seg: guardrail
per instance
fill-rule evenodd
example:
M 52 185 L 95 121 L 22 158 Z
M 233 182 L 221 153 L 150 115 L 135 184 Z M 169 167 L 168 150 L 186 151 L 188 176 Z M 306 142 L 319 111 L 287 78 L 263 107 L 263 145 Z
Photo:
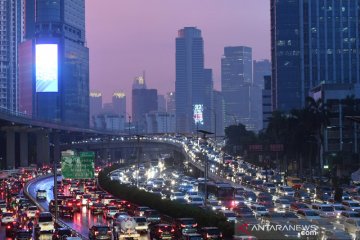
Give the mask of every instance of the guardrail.
M 46 175 L 44 176 L 38 177 L 27 182 L 25 186 L 24 187 L 24 195 L 30 199 L 41 211 L 46 211 L 46 209 L 38 203 L 34 197 L 30 195 L 29 189 L 30 185 L 38 181 L 48 178 L 53 177 L 53 175 Z M 88 237 L 85 236 L 78 232 L 68 225 L 65 222 L 58 218 L 56 223 L 60 226 L 64 228 L 70 229 L 71 231 L 75 233 L 76 237 L 78 237 L 85 240 L 88 240 Z M 55 218 L 54 214 L 52 214 L 53 218 Z

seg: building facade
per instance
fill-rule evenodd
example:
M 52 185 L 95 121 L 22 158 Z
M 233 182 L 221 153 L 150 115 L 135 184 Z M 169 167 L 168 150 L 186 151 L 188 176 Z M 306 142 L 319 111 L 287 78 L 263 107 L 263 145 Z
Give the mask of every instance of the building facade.
M 146 133 L 175 133 L 175 113 L 162 112 L 158 111 L 153 111 L 149 113 L 148 112 L 145 116 L 146 124 Z
M 126 116 L 127 112 L 126 111 L 126 96 L 124 92 L 123 91 L 119 91 L 114 93 L 112 99 L 113 110 L 115 114 Z
M 197 126 L 196 125 L 193 118 L 193 110 L 195 105 L 204 105 L 204 83 L 203 85 L 204 77 L 204 49 L 203 40 L 200 30 L 194 27 L 186 27 L 179 30 L 176 40 L 176 79 L 175 83 L 176 127 L 177 132 L 182 133 L 190 133 L 195 131 Z
M 22 6 L 22 0 L 0 0 L 0 40 L 1 38 L 0 45 L 0 108 L 6 109 L 10 111 L 18 111 L 18 98 L 19 94 L 18 83 L 18 72 L 17 68 L 18 62 L 18 44 L 20 43 L 22 36 L 22 32 L 21 18 L 23 17 Z
M 360 5 L 360 0 L 349 0 L 337 1 L 327 0 L 305 1 L 282 0 L 282 1 L 271 0 L 271 46 L 272 68 L 272 77 L 275 83 L 275 99 L 274 106 L 279 110 L 288 111 L 294 108 L 302 108 L 305 104 L 305 99 L 311 89 L 322 83 L 330 84 L 343 83 L 359 83 L 360 78 L 359 57 L 359 41 L 360 37 L 359 26 L 360 16 L 358 12 Z
M 19 58 L 33 54 L 32 61 L 34 74 L 29 78 L 32 78 L 32 89 L 28 89 L 22 88 L 25 94 L 30 94 L 25 91 L 31 91 L 33 98 L 33 116 L 46 121 L 55 121 L 60 123 L 74 126 L 85 127 L 89 127 L 89 52 L 85 40 L 85 0 L 73 1 L 67 1 L 55 0 L 51 1 L 45 0 L 29 0 L 25 2 L 25 36 L 31 38 L 33 46 L 31 52 L 25 50 L 20 54 Z M 48 68 L 44 66 L 48 63 L 39 61 L 46 58 L 48 62 L 51 58 L 54 62 L 50 73 Z M 18 80 L 23 83 L 30 77 L 25 75 L 29 70 L 25 68 L 21 75 L 24 79 Z M 51 74 L 51 79 L 42 79 L 47 74 Z M 52 50 L 50 56 L 49 51 L 41 50 L 47 48 Z M 42 71 L 45 69 L 49 72 L 44 75 Z
M 335 164 L 338 172 L 337 175 L 348 175 L 360 167 L 359 159 L 360 141 L 359 123 L 351 120 L 348 116 L 360 116 L 360 84 L 350 84 L 322 84 L 310 90 L 310 96 L 313 97 L 317 102 L 319 99 L 326 108 L 328 119 L 328 125 L 323 127 L 323 136 L 324 136 L 322 152 L 323 156 L 321 166 L 322 169 L 325 165 L 330 169 L 334 169 Z
M 91 91 L 90 94 L 89 100 L 90 108 L 89 113 L 90 111 L 90 127 L 94 127 L 95 126 L 94 117 L 101 113 L 102 111 L 102 103 L 103 105 L 102 98 L 102 93 L 98 91 Z
M 251 97 L 256 94 L 253 84 L 253 80 L 252 76 L 253 72 L 252 63 L 252 51 L 251 47 L 239 46 L 233 47 L 224 47 L 224 55 L 221 60 L 221 89 L 225 103 L 225 127 L 240 123 L 245 124 L 248 130 L 255 130 L 255 123 L 253 123 L 252 112 Z
M 137 129 L 138 133 L 144 133 L 146 130 L 146 126 L 145 115 L 153 111 L 157 111 L 158 107 L 157 98 L 157 90 L 155 89 L 133 89 L 132 92 L 132 122 Z
M 273 107 L 272 104 L 272 98 L 271 79 L 271 75 L 267 75 L 269 76 L 264 76 L 264 88 L 262 91 L 262 115 L 263 125 L 263 129 L 266 129 L 268 126 L 270 117 L 272 116 Z

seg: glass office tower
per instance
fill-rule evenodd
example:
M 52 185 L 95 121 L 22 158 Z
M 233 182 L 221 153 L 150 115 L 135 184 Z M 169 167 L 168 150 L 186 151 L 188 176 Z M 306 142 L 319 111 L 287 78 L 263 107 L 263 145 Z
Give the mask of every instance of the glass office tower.
M 300 108 L 304 106 L 306 96 L 308 96 L 309 90 L 322 83 L 332 84 L 335 83 L 359 83 L 359 76 L 360 72 L 359 65 L 359 14 L 360 0 L 343 0 L 339 1 L 327 0 L 280 0 L 282 1 L 271 0 L 271 41 L 272 63 L 272 76 L 275 82 L 275 107 L 279 110 L 289 111 L 293 108 Z

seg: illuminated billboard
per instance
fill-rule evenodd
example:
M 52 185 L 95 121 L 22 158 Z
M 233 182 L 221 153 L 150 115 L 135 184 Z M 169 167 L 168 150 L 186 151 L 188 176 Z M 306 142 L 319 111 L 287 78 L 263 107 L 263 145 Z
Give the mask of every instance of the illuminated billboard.
M 193 118 L 196 125 L 198 124 L 203 125 L 204 123 L 203 116 L 203 112 L 204 108 L 202 104 L 195 104 L 193 108 Z
M 36 63 L 36 92 L 58 92 L 58 44 L 37 44 L 35 50 L 36 55 L 35 59 Z

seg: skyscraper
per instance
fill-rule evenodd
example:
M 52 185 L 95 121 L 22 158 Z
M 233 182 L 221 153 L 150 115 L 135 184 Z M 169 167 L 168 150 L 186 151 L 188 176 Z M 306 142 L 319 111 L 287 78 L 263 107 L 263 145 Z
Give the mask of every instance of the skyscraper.
M 360 17 L 358 9 L 360 8 L 360 0 L 351 0 L 333 1 L 329 0 L 303 1 L 283 0 L 281 1 L 271 0 L 271 41 L 272 63 L 272 77 L 277 85 L 274 86 L 275 92 L 275 107 L 280 110 L 288 111 L 294 108 L 300 108 L 305 106 L 305 99 L 311 89 L 322 83 L 330 84 L 339 83 L 359 83 L 360 79 L 359 43 L 360 35 L 359 27 Z
M 21 75 L 23 78 L 32 78 L 32 83 L 33 107 L 33 114 L 37 117 L 44 120 L 54 120 L 66 124 L 82 127 L 88 127 L 89 123 L 89 52 L 85 42 L 85 0 L 70 1 L 52 0 L 36 0 L 32 1 L 28 0 L 24 8 L 26 12 L 25 23 L 24 29 L 26 37 L 34 37 L 31 42 L 32 48 L 24 48 L 22 53 L 19 58 L 32 54 L 35 68 L 35 74 L 29 72 L 27 68 L 24 68 Z M 35 17 L 34 21 L 31 16 Z M 23 82 L 24 79 L 19 80 Z M 31 77 L 27 76 L 28 73 Z
M 262 115 L 263 123 L 263 128 L 267 128 L 268 126 L 269 120 L 272 115 L 273 106 L 272 105 L 272 82 L 271 75 L 267 75 L 269 76 L 264 76 L 264 88 L 262 91 L 262 111 L 263 117 Z
M 168 92 L 166 95 L 166 111 L 170 113 L 175 113 L 176 109 L 175 102 L 175 92 Z
M 124 92 L 123 91 L 119 91 L 114 93 L 112 99 L 113 110 L 115 114 L 121 115 L 126 117 L 126 96 Z
M 145 77 L 144 75 L 142 76 L 135 77 L 133 82 L 132 89 L 146 89 Z
M 0 49 L 1 47 L 0 56 L 1 61 L 0 68 L 0 107 L 13 111 L 18 111 L 18 73 L 17 69 L 18 61 L 18 50 L 17 46 L 21 39 L 22 34 L 21 27 L 21 17 L 23 16 L 21 13 L 21 0 L 0 0 L 0 40 Z
M 93 91 L 91 92 L 90 93 L 89 103 L 90 107 L 90 126 L 93 127 L 95 123 L 94 120 L 96 116 L 102 112 L 102 96 L 101 92 L 95 91 Z
M 224 47 L 224 55 L 221 61 L 221 88 L 225 103 L 225 127 L 240 122 L 247 126 L 248 129 L 253 129 L 249 122 L 251 117 L 251 105 L 250 98 L 253 84 L 252 75 L 252 50 L 250 47 L 240 46 L 236 46 L 232 47 Z
M 145 132 L 146 128 L 146 126 L 145 115 L 153 111 L 157 111 L 158 109 L 157 96 L 157 90 L 155 89 L 136 89 L 136 88 L 132 90 L 132 121 L 139 133 L 141 133 Z
M 178 31 L 178 36 L 176 39 L 176 79 L 175 83 L 176 111 L 176 128 L 177 132 L 186 133 L 193 132 L 196 128 L 193 118 L 193 109 L 195 105 L 199 106 L 204 105 L 204 88 L 203 83 L 204 77 L 204 53 L 203 40 L 200 30 L 194 27 L 186 27 Z
M 263 59 L 265 60 L 254 60 L 253 63 L 253 84 L 254 86 L 258 86 L 262 89 L 264 89 L 264 76 L 265 76 L 271 75 L 271 62 L 267 59 Z
M 158 111 L 161 112 L 166 112 L 166 103 L 165 96 L 163 95 L 158 95 L 158 100 L 157 98 L 158 104 Z

